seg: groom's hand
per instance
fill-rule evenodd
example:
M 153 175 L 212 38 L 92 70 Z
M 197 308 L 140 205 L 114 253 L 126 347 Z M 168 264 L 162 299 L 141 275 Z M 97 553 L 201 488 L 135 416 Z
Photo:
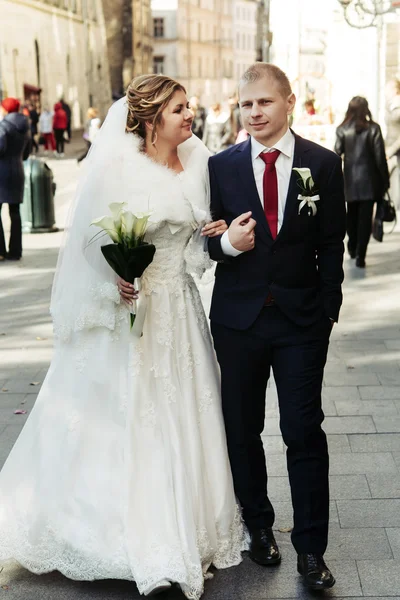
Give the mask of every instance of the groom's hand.
M 231 245 L 237 250 L 243 252 L 249 251 L 253 249 L 255 245 L 255 233 L 254 229 L 256 225 L 256 221 L 251 218 L 252 212 L 248 212 L 241 215 L 232 221 L 228 230 L 228 235 Z

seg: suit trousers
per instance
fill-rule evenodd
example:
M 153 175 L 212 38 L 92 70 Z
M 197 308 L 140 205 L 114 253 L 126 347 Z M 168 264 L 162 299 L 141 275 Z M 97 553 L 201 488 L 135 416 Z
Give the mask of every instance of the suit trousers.
M 11 226 L 9 246 L 9 250 L 8 255 L 13 258 L 20 258 L 22 255 L 22 231 L 20 211 L 20 204 L 9 204 L 9 211 L 11 222 Z M 4 231 L 1 218 L 1 211 L 2 205 L 0 202 L 0 256 L 6 256 L 6 245 Z
M 251 328 L 242 332 L 212 322 L 211 326 L 217 358 L 221 369 L 222 402 L 229 454 L 236 494 L 242 507 L 244 520 L 250 531 L 273 526 L 275 517 L 274 510 L 267 493 L 267 471 L 262 436 L 264 428 L 267 385 L 272 367 L 277 389 L 282 437 L 287 447 L 287 462 L 294 513 L 293 545 L 298 553 L 324 553 L 327 545 L 329 514 L 329 484 L 328 479 L 329 461 L 326 436 L 321 427 L 324 417 L 321 404 L 321 389 L 331 327 L 331 320 L 326 315 L 311 326 L 301 327 L 289 320 L 276 305 L 264 308 Z
M 370 239 L 372 228 L 372 217 L 374 204 L 374 200 L 365 200 L 361 201 L 353 201 L 347 203 L 347 223 L 348 245 L 349 253 L 363 260 L 365 259 L 368 244 Z

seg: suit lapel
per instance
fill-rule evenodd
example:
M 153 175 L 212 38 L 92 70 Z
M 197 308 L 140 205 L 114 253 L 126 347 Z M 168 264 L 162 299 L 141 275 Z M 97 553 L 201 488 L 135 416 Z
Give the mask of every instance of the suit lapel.
M 300 192 L 297 182 L 298 175 L 293 170 L 294 168 L 309 167 L 309 159 L 308 152 L 310 148 L 306 140 L 295 134 L 295 144 L 293 161 L 289 186 L 286 201 L 282 226 L 276 239 L 279 239 L 284 234 L 293 211 L 297 209 L 298 205 L 298 196 Z
M 248 141 L 237 148 L 236 163 L 237 172 L 241 181 L 244 190 L 249 201 L 253 216 L 257 223 L 257 224 L 261 226 L 268 237 L 270 242 L 272 243 L 272 236 L 269 227 L 258 192 L 255 180 L 252 161 L 251 146 L 251 138 L 249 137 Z

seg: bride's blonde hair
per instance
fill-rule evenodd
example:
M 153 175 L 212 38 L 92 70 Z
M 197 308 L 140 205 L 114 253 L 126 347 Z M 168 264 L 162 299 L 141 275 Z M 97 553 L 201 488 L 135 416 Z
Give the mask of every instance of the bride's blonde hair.
M 164 75 L 150 75 L 139 76 L 132 80 L 126 91 L 128 110 L 128 114 L 126 127 L 126 131 L 137 134 L 145 140 L 146 138 L 146 122 L 150 122 L 153 126 L 151 141 L 155 143 L 157 132 L 157 128 L 162 121 L 162 112 L 168 104 L 175 92 L 180 91 L 186 92 L 185 88 L 178 82 Z

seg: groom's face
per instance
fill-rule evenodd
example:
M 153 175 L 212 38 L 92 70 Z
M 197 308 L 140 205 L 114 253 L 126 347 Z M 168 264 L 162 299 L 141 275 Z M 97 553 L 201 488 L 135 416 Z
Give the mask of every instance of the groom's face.
M 287 97 L 283 93 L 279 83 L 271 77 L 264 76 L 255 82 L 242 84 L 239 90 L 240 98 L 240 110 L 243 124 L 248 133 L 265 146 L 271 147 L 284 135 L 288 127 L 288 117 L 292 114 L 295 104 L 295 98 L 294 93 Z

